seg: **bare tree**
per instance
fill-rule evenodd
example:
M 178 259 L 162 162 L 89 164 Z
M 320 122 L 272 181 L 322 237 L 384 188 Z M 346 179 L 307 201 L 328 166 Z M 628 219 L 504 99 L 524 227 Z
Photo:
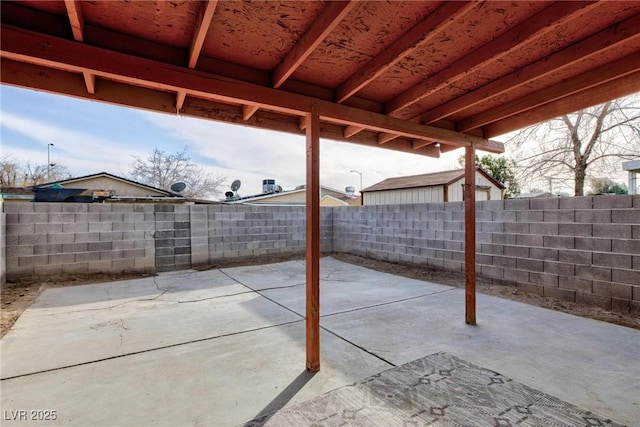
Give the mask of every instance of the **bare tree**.
M 65 165 L 58 163 L 52 166 L 49 171 L 46 164 L 32 165 L 28 162 L 22 164 L 10 156 L 5 156 L 0 159 L 0 184 L 4 187 L 22 187 L 38 185 L 48 182 L 63 180 L 71 177 L 71 174 Z
M 586 179 L 590 177 L 607 176 L 620 169 L 620 161 L 640 158 L 640 98 L 638 94 L 612 101 L 524 129 L 506 142 L 514 148 L 514 158 L 518 159 L 517 166 L 521 183 L 544 179 L 573 183 L 574 196 L 584 196 Z
M 131 178 L 140 182 L 170 191 L 171 185 L 178 182 L 186 183 L 186 188 L 182 194 L 188 197 L 201 198 L 210 197 L 219 195 L 226 178 L 206 171 L 203 167 L 191 162 L 186 149 L 170 155 L 156 147 L 146 159 L 134 156 L 134 162 L 130 174 Z
M 43 184 L 49 182 L 53 182 L 71 178 L 71 174 L 65 165 L 58 163 L 52 165 L 49 170 L 46 164 L 32 165 L 28 163 L 24 166 L 26 185 L 30 186 Z
M 18 187 L 23 178 L 21 175 L 22 174 L 20 164 L 13 158 L 9 156 L 3 156 L 0 160 L 0 186 L 5 187 Z

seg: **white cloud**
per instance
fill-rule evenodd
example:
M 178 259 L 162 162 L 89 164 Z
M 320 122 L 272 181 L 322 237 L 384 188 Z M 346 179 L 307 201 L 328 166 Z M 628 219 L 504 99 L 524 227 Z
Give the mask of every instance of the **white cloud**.
M 183 117 L 168 118 L 154 114 L 142 113 L 149 122 L 163 129 L 189 147 L 192 153 L 210 159 L 221 166 L 215 170 L 228 178 L 229 183 L 235 179 L 241 179 L 243 184 L 240 194 L 258 193 L 261 189 L 261 179 L 273 178 L 287 190 L 305 183 L 305 138 L 302 136 L 223 123 Z M 329 140 L 321 140 L 321 184 L 340 189 L 352 185 L 359 189 L 361 178 L 350 170 L 357 170 L 363 172 L 363 187 L 369 186 L 388 177 L 423 173 L 456 167 L 460 151 L 447 154 L 438 159 Z
M 51 148 L 51 161 L 61 163 L 67 166 L 71 172 L 79 175 L 107 171 L 117 174 L 126 174 L 130 164 L 132 155 L 145 155 L 146 151 L 123 145 L 113 140 L 87 133 L 69 129 L 45 122 L 3 111 L 0 121 L 2 127 L 9 129 L 41 144 L 41 149 L 26 149 L 20 141 L 13 141 L 3 134 L 2 149 L 2 154 L 14 157 L 20 161 L 28 161 L 34 164 L 47 164 L 47 144 L 52 143 L 56 144 Z
M 162 138 L 164 148 L 171 144 L 177 151 L 187 145 L 191 157 L 209 159 L 207 169 L 228 178 L 227 186 L 236 178 L 243 182 L 240 193 L 244 195 L 260 193 L 262 179 L 273 178 L 285 189 L 292 189 L 306 181 L 305 140 L 303 136 L 199 119 L 157 114 L 122 108 L 122 115 L 135 115 L 143 118 L 136 129 L 136 145 L 123 143 L 130 135 L 131 129 L 120 129 L 116 125 L 106 131 L 87 125 L 86 130 L 79 130 L 71 125 L 62 126 L 52 118 L 18 114 L 4 108 L 0 120 L 2 128 L 37 142 L 39 146 L 27 148 L 19 136 L 14 139 L 2 132 L 2 155 L 8 154 L 21 161 L 29 161 L 33 164 L 46 164 L 47 143 L 56 143 L 51 152 L 52 162 L 64 163 L 74 174 L 81 175 L 105 171 L 126 176 L 132 162 L 132 156 L 146 157 Z M 456 167 L 461 151 L 445 154 L 439 159 L 328 140 L 321 140 L 321 183 L 339 190 L 351 185 L 360 190 L 360 177 L 350 170 L 362 171 L 363 186 L 367 187 L 388 177 L 423 173 Z M 118 112 L 110 111 L 111 116 L 117 119 Z M 82 114 L 73 109 L 69 114 Z

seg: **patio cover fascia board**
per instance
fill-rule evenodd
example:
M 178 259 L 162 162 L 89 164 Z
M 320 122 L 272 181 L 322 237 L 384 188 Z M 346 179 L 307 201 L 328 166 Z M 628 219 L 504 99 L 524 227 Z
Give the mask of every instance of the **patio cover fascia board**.
M 502 143 L 477 136 L 431 126 L 427 126 L 377 113 L 313 98 L 306 96 L 264 87 L 186 68 L 99 48 L 60 38 L 2 24 L 1 37 L 1 58 L 24 62 L 79 73 L 87 72 L 108 79 L 164 91 L 181 92 L 200 98 L 234 104 L 250 105 L 284 114 L 303 117 L 310 112 L 312 102 L 322 121 L 347 126 L 352 125 L 378 132 L 384 132 L 419 140 L 433 141 L 458 147 L 474 145 L 476 149 L 497 153 L 505 152 Z M 416 154 L 422 154 L 421 149 L 415 149 Z M 431 154 L 432 150 L 424 150 L 425 154 Z

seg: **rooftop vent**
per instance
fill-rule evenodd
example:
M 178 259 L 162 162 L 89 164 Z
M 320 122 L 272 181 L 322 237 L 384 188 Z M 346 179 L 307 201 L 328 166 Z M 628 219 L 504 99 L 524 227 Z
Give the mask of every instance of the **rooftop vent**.
M 347 186 L 345 189 L 346 196 L 349 198 L 353 198 L 354 196 L 355 191 L 355 187 L 351 186 Z
M 275 193 L 277 189 L 276 183 L 275 179 L 264 179 L 262 182 L 263 194 L 268 194 Z

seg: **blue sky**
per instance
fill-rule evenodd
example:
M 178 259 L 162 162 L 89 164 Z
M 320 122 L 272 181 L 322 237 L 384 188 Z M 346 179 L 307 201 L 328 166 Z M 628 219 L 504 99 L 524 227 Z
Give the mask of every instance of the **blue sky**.
M 186 147 L 192 160 L 219 175 L 227 177 L 227 186 L 235 179 L 242 180 L 241 195 L 260 193 L 262 178 L 273 178 L 287 191 L 305 182 L 305 137 L 217 122 L 149 112 L 0 85 L 0 125 L 1 157 L 9 156 L 19 161 L 35 164 L 47 164 L 47 143 L 56 144 L 51 150 L 52 162 L 63 163 L 75 176 L 105 171 L 118 175 L 127 176 L 134 156 L 146 157 L 155 147 L 168 152 L 179 151 Z M 416 174 L 455 168 L 462 149 L 451 152 L 438 159 L 321 139 L 321 184 L 339 189 L 352 185 L 359 189 L 359 176 L 350 170 L 362 171 L 364 188 L 388 177 Z

